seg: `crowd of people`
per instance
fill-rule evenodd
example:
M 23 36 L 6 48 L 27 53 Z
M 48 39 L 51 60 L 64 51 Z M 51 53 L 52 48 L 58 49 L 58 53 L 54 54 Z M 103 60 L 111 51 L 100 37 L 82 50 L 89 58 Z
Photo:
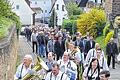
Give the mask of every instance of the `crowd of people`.
M 73 35 L 71 36 L 69 31 L 63 30 L 59 28 L 45 27 L 35 26 L 31 29 L 28 27 L 25 28 L 26 36 L 28 42 L 29 40 L 32 44 L 32 49 L 34 54 L 36 54 L 45 59 L 44 61 L 47 66 L 48 66 L 49 70 L 46 70 L 46 77 L 43 79 L 48 80 L 108 80 L 110 76 L 109 68 L 110 66 L 111 58 L 111 56 L 113 61 L 112 66 L 112 68 L 115 69 L 115 57 L 118 53 L 117 45 L 113 40 L 113 38 L 111 38 L 109 43 L 107 44 L 106 49 L 106 54 L 105 53 L 100 46 L 100 44 L 95 42 L 94 38 L 88 31 L 84 37 L 80 32 L 76 32 L 74 36 Z M 23 75 L 24 77 L 27 71 L 28 73 L 30 68 L 31 70 L 32 60 L 32 56 L 28 55 L 26 55 L 23 61 L 23 62 L 18 68 L 15 75 L 15 80 L 18 79 L 22 79 Z M 106 55 L 107 56 L 108 59 L 106 59 Z M 26 58 L 27 56 L 27 60 Z

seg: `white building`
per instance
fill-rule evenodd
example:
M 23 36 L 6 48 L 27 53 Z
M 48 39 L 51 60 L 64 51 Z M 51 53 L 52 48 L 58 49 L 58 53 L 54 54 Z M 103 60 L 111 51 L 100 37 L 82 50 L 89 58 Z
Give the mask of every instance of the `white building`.
M 61 26 L 63 21 L 63 19 L 68 19 L 68 15 L 67 12 L 64 1 L 62 0 L 57 0 L 55 4 L 55 11 L 57 14 L 57 19 L 58 17 L 57 24 L 59 26 Z
M 37 12 L 35 16 L 35 18 L 38 22 L 38 20 L 42 20 L 44 22 L 48 21 L 49 17 L 50 17 L 50 13 L 49 12 L 51 8 L 51 0 L 30 0 L 30 6 L 32 9 L 36 9 L 40 8 L 42 10 L 38 12 Z
M 55 9 L 56 14 L 57 12 L 57 17 L 58 21 L 57 19 L 57 25 L 61 26 L 63 21 L 63 19 L 69 18 L 67 16 L 67 11 L 65 7 L 64 1 L 63 0 L 29 0 L 32 2 L 30 4 L 31 8 L 41 8 L 42 12 L 41 13 L 37 13 L 35 17 L 36 19 L 40 19 L 44 21 L 44 22 L 49 20 L 50 17 L 52 12 L 49 12 L 54 9 Z M 55 1 L 53 3 L 52 2 L 52 1 Z M 54 6 L 53 4 L 55 2 Z
M 20 18 L 20 22 L 21 20 L 22 25 L 32 25 L 33 23 L 33 16 L 34 12 L 32 10 L 26 2 L 25 0 L 9 0 L 12 5 L 12 11 L 16 13 Z

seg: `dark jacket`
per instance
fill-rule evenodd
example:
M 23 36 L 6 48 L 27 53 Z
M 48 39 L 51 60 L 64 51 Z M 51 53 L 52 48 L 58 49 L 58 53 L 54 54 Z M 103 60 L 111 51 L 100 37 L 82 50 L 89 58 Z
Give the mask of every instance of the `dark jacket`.
M 65 46 L 63 41 L 61 42 L 61 46 L 58 40 L 56 42 L 55 40 L 54 49 L 55 53 L 60 56 L 62 56 L 65 50 Z
M 88 53 L 89 50 L 95 47 L 95 41 L 92 41 L 92 48 L 90 42 L 91 41 L 87 41 L 85 47 L 85 53 Z
M 106 53 L 108 56 L 112 56 L 110 55 L 115 56 L 115 54 L 118 54 L 118 51 L 117 44 L 113 42 L 112 44 L 109 42 L 106 47 Z

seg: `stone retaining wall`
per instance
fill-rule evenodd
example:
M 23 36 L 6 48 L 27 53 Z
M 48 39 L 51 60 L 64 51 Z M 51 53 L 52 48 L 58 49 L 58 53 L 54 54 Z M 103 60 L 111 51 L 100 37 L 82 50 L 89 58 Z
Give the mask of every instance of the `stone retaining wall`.
M 9 35 L 5 38 L 1 40 L 0 41 L 0 80 L 13 80 L 13 76 L 15 72 L 16 63 L 17 59 L 17 47 L 18 47 L 17 43 L 16 30 L 14 25 L 9 31 Z

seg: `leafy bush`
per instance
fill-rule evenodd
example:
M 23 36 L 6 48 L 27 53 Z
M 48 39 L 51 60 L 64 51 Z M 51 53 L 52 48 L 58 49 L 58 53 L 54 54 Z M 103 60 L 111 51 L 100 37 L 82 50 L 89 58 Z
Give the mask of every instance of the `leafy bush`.
M 71 20 L 77 20 L 79 17 L 79 15 L 73 15 L 68 18 Z
M 110 31 L 107 35 L 105 39 L 105 45 L 107 45 L 107 44 L 112 37 L 113 37 L 114 33 L 114 31 Z
M 107 33 L 108 35 L 110 24 L 108 24 L 104 27 L 103 32 L 103 34 L 106 38 Z
M 106 22 L 106 18 L 105 13 L 103 10 L 94 9 L 93 8 L 90 12 L 86 13 L 80 15 L 77 21 L 77 25 L 78 31 L 82 33 L 84 35 L 87 33 L 85 32 L 90 32 L 91 35 L 95 36 L 99 35 L 96 33 L 99 33 L 101 30 L 101 33 L 103 29 Z
M 63 28 L 70 32 L 70 34 L 74 34 L 76 31 L 76 20 L 64 20 L 62 25 L 62 29 Z

